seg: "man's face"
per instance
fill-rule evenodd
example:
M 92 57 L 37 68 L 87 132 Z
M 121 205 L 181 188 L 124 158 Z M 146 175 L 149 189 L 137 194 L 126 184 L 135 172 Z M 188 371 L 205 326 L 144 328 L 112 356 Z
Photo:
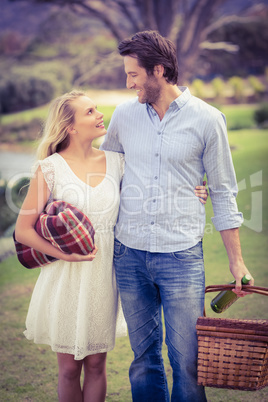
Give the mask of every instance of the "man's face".
M 142 103 L 147 103 L 154 104 L 159 98 L 161 91 L 161 87 L 158 80 L 155 75 L 149 76 L 144 68 L 139 66 L 136 57 L 126 56 L 125 55 L 124 60 L 125 70 L 127 77 L 126 85 L 128 89 L 132 89 L 136 90 L 139 102 Z

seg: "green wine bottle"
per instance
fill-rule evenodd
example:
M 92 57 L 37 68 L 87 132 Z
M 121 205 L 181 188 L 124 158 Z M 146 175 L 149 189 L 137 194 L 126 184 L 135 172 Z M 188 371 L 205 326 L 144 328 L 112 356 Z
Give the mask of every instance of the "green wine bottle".
M 225 290 L 216 295 L 211 302 L 211 307 L 213 311 L 217 313 L 221 313 L 231 306 L 239 297 L 231 290 Z M 251 280 L 251 276 L 247 273 L 242 279 L 242 284 L 247 284 Z M 231 284 L 235 284 L 235 280 L 231 282 Z

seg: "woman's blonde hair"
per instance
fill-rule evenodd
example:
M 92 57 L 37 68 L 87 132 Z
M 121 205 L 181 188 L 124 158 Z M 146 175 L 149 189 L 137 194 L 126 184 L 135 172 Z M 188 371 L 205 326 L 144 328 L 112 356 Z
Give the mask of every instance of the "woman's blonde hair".
M 53 100 L 50 106 L 47 120 L 44 127 L 43 134 L 41 140 L 37 149 L 37 159 L 43 159 L 57 152 L 61 151 L 66 148 L 69 144 L 69 135 L 68 131 L 74 123 L 75 110 L 72 104 L 73 101 L 82 96 L 87 96 L 83 91 L 74 90 Z

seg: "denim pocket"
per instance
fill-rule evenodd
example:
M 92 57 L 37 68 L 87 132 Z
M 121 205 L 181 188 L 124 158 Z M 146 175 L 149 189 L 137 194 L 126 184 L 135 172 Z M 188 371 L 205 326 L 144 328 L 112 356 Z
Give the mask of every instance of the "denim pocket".
M 121 243 L 121 242 L 116 239 L 114 239 L 114 256 L 115 258 L 119 258 L 123 256 L 126 253 L 127 247 Z
M 202 241 L 201 241 L 194 246 L 188 249 L 181 251 L 171 253 L 176 260 L 184 261 L 183 260 L 191 261 L 189 260 L 202 260 L 203 258 L 203 252 Z

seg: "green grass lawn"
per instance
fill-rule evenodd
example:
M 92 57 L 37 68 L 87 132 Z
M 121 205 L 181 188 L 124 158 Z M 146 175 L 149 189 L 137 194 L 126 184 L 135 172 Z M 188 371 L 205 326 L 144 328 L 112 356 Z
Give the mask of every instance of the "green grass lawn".
M 253 115 L 254 117 L 254 112 L 258 106 L 258 104 L 253 105 L 241 104 L 236 105 L 225 105 L 223 106 L 219 105 L 221 111 L 226 115 L 227 119 L 228 129 L 253 128 L 255 125 Z M 29 110 L 5 115 L 1 116 L 1 124 L 5 125 L 18 121 L 29 122 L 35 118 L 42 120 L 46 119 L 48 110 L 48 104 Z M 115 107 L 110 105 L 105 105 L 105 97 L 103 94 L 103 104 L 97 106 L 99 110 L 104 113 L 104 117 L 105 121 L 107 127 Z M 93 90 L 93 94 L 97 93 L 98 95 L 98 90 Z M 88 91 L 90 97 L 90 88 Z M 93 95 L 93 101 L 95 101 Z M 104 91 L 100 91 L 101 93 Z
M 235 130 L 247 128 L 252 128 L 255 126 L 254 117 L 254 113 L 258 106 L 256 105 L 252 105 L 243 104 L 239 105 L 225 105 L 219 108 L 226 115 L 227 121 L 228 129 Z
M 0 264 L 0 312 L 1 346 L 0 401 L 27 401 L 50 402 L 57 401 L 57 367 L 56 356 L 48 346 L 32 344 L 23 337 L 24 323 L 31 294 L 35 281 L 38 275 L 38 270 L 27 270 L 20 265 L 15 257 L 11 257 Z M 268 140 L 268 130 L 241 130 L 229 132 L 229 140 L 233 150 L 233 158 L 237 176 L 237 180 L 241 188 L 238 198 L 239 209 L 245 214 L 245 224 L 241 227 L 240 234 L 244 259 L 246 264 L 255 278 L 256 285 L 268 287 L 268 274 L 267 265 L 268 249 L 267 245 L 268 231 L 268 182 Z M 108 354 L 107 370 L 108 374 L 108 390 L 107 401 L 113 402 L 117 401 L 126 402 L 131 401 L 130 385 L 128 379 L 128 369 L 132 358 L 132 354 L 129 344 L 128 338 L 121 338 L 117 340 L 115 349 Z M 227 257 L 219 235 L 211 224 L 212 208 L 209 200 L 206 207 L 207 215 L 206 233 L 204 239 L 204 249 L 207 285 L 227 283 L 233 278 L 229 272 Z M 264 296 L 249 295 L 245 298 L 241 299 L 220 316 L 222 317 L 243 318 L 249 319 L 260 318 L 268 319 L 267 302 Z M 239 391 L 210 388 L 206 388 L 208 402 L 233 401 L 256 401 L 263 402 L 268 400 L 268 388 L 254 392 Z M 217 316 L 210 310 L 209 303 L 214 295 L 210 294 L 206 298 L 206 310 L 208 316 Z M 165 364 L 167 369 L 169 385 L 172 383 L 171 372 L 166 355 L 166 347 L 164 347 Z M 257 176 L 258 181 L 254 180 Z
M 18 121 L 29 122 L 33 119 L 35 118 L 37 119 L 44 120 L 47 118 L 48 110 L 49 105 L 47 104 L 42 106 L 32 109 L 16 113 L 9 114 L 1 116 L 1 124 L 5 125 L 15 122 L 13 121 Z M 107 127 L 115 107 L 113 106 L 101 106 L 97 109 L 104 113 L 104 119 Z

